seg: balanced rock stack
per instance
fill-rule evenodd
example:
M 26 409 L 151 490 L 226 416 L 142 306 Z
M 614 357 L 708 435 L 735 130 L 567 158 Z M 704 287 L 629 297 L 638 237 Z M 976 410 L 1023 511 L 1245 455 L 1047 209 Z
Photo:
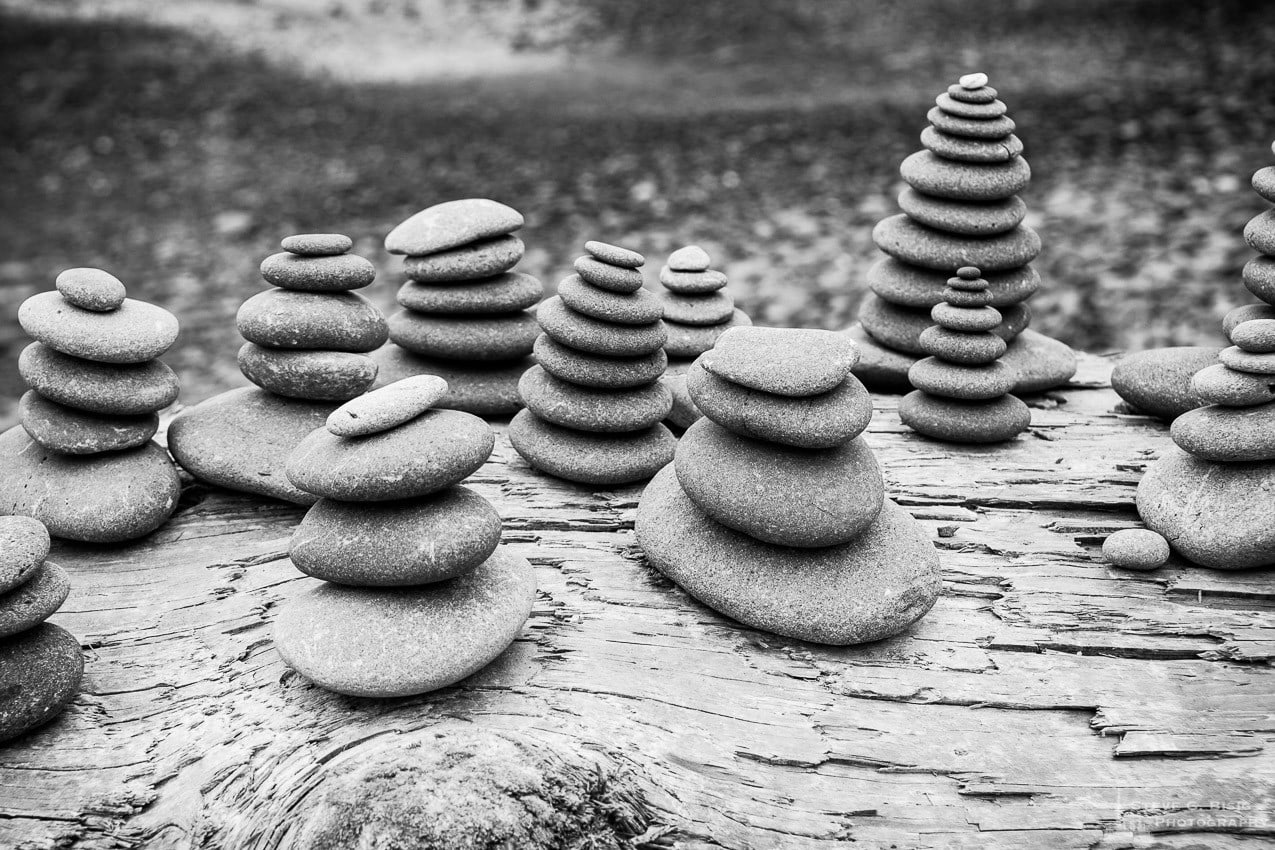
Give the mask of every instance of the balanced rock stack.
M 292 537 L 289 553 L 296 567 L 324 582 L 285 603 L 274 626 L 277 646 L 285 661 L 308 679 L 328 689 L 354 696 L 388 697 L 424 693 L 459 681 L 492 661 L 514 640 L 530 612 L 535 593 L 532 568 L 526 560 L 499 548 L 502 521 L 490 503 L 473 491 L 457 485 L 484 464 L 494 447 L 494 435 L 483 420 L 466 412 L 434 408 L 449 388 L 436 376 L 413 376 L 359 397 L 333 412 L 325 425 L 303 440 L 288 460 L 287 473 L 296 486 L 318 498 Z
M 990 305 L 991 295 L 978 267 L 963 267 L 949 281 L 942 300 L 930 313 L 935 325 L 921 333 L 920 343 L 929 356 L 914 363 L 908 373 L 909 383 L 918 388 L 901 399 L 898 410 L 903 423 L 926 436 L 955 442 L 986 443 L 1010 440 L 1029 427 L 1031 416 L 1026 404 L 1009 393 L 1015 382 L 1014 374 L 1000 360 L 1007 346 L 1003 338 L 993 331 L 1002 323 L 1002 314 Z
M 383 373 L 378 383 L 383 385 L 413 374 L 430 374 L 443 377 L 451 388 L 438 406 L 491 416 L 512 415 L 521 405 L 516 387 L 523 372 L 533 363 L 529 358 L 538 329 L 531 309 L 543 296 L 543 286 L 536 277 L 511 270 L 524 257 L 524 243 L 513 233 L 525 223 L 521 214 L 504 204 L 484 199 L 462 199 L 432 206 L 403 221 L 385 237 L 387 251 L 404 255 L 406 281 L 396 296 L 401 309 L 388 318 L 391 344 L 376 354 Z
M 1137 490 L 1137 508 L 1147 526 L 1167 538 L 1173 547 L 1191 561 L 1209 567 L 1232 569 L 1275 566 L 1275 526 L 1271 513 L 1275 492 L 1275 210 L 1269 209 L 1251 220 L 1243 232 L 1247 243 L 1262 255 L 1245 264 L 1242 277 L 1247 288 L 1266 303 L 1235 308 L 1223 321 L 1223 330 L 1233 345 L 1219 353 L 1220 362 L 1198 371 L 1190 382 L 1193 392 L 1208 404 L 1181 414 L 1172 422 L 1170 435 L 1177 448 L 1171 448 L 1147 470 Z M 1266 200 L 1275 204 L 1275 167 L 1265 167 L 1253 175 L 1253 187 Z
M 928 116 L 931 125 L 921 133 L 923 149 L 903 161 L 900 174 L 909 187 L 897 198 L 903 213 L 881 220 L 873 232 L 874 243 L 889 256 L 871 267 L 866 278 L 871 292 L 861 304 L 858 326 L 851 330 L 864 355 L 855 372 L 871 388 L 886 391 L 907 390 L 907 371 L 924 350 L 919 336 L 931 323 L 928 311 L 943 300 L 944 283 L 951 269 L 967 265 L 980 267 L 988 279 L 992 305 L 1000 310 L 1003 320 L 993 331 L 1009 343 L 1004 362 L 1015 374 L 1014 392 L 1041 391 L 1067 382 L 1076 370 L 1075 354 L 1065 345 L 1029 330 L 1030 312 L 1025 302 L 1039 287 L 1040 278 L 1030 264 L 1042 248 L 1038 235 L 1023 223 L 1027 208 L 1017 193 L 1027 187 L 1031 174 L 1013 123 L 984 74 L 970 74 L 941 94 Z
M 28 517 L 0 516 L 0 741 L 8 740 L 55 718 L 78 692 L 85 664 L 78 640 L 58 626 L 45 622 L 66 600 L 70 587 L 68 575 L 59 566 L 46 560 L 50 549 L 50 536 L 42 523 Z
M 687 392 L 685 374 L 697 357 L 712 348 L 718 337 L 731 327 L 751 325 L 751 319 L 734 305 L 734 300 L 726 290 L 727 279 L 724 274 L 711 268 L 711 258 L 702 248 L 692 245 L 675 250 L 659 273 L 660 281 L 667 291 L 661 294 L 668 339 L 664 347 L 669 360 L 665 380 L 673 396 L 673 405 L 668 420 L 680 428 L 688 427 L 701 416 Z
M 81 268 L 66 270 L 57 278 L 55 291 L 36 294 L 21 304 L 18 317 L 22 328 L 36 340 L 19 355 L 19 372 L 30 389 L 20 400 L 21 424 L 0 435 L 0 514 L 21 514 L 39 519 L 55 537 L 92 542 L 116 542 L 141 537 L 163 524 L 176 508 L 180 488 L 177 472 L 166 451 L 152 440 L 159 426 L 158 411 L 174 402 L 180 389 L 176 374 L 158 359 L 175 341 L 179 328 L 177 318 L 158 306 L 127 298 L 123 283 L 99 269 Z
M 561 478 L 588 484 L 615 485 L 648 479 L 671 460 L 676 439 L 662 422 L 672 409 L 672 395 L 661 379 L 668 361 L 662 346 L 668 341 L 660 298 L 642 287 L 644 258 L 636 252 L 592 240 L 584 245 L 588 254 L 575 260 L 576 272 L 560 282 L 558 295 L 545 301 L 536 312 L 542 332 L 535 341 L 537 364 L 523 375 L 518 389 L 527 409 L 519 412 L 510 423 L 509 436 L 513 445 L 532 466 Z
M 941 589 L 938 554 L 918 522 L 885 496 L 880 470 L 861 434 L 871 418 L 871 398 L 851 372 L 858 352 L 845 334 L 816 330 L 734 328 L 721 335 L 715 348 L 698 358 L 688 374 L 689 394 L 705 415 L 688 429 L 677 446 L 675 460 L 652 480 L 641 497 L 636 520 L 637 537 L 652 564 L 698 600 L 748 625 L 800 640 L 843 645 L 878 640 L 901 632 L 931 609 Z
M 262 277 L 274 286 L 242 303 L 235 322 L 246 342 L 237 354 L 240 370 L 255 386 L 227 391 L 177 415 L 168 432 L 170 450 L 184 468 L 199 479 L 215 485 L 304 504 L 313 504 L 314 498 L 291 485 L 283 471 L 287 456 L 304 437 L 321 425 L 337 404 L 365 392 L 377 377 L 377 365 L 367 354 L 385 343 L 388 329 L 380 311 L 356 290 L 369 286 L 375 278 L 375 267 L 363 257 L 348 253 L 353 242 L 342 234 L 300 234 L 282 239 L 283 252 L 272 255 L 261 263 Z

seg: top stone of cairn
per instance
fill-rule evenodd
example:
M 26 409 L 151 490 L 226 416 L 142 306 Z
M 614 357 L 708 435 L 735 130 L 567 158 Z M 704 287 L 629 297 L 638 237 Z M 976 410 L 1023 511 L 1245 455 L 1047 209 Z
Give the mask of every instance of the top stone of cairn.
M 488 199 L 459 199 L 438 204 L 420 211 L 399 224 L 386 236 L 385 247 L 390 253 L 417 256 L 435 253 L 468 244 L 475 241 L 503 236 L 521 228 L 525 222 L 522 214 L 507 205 Z
M 831 391 L 845 380 L 858 360 L 858 349 L 845 334 L 827 330 L 754 327 L 734 327 L 722 334 L 712 349 L 701 356 L 702 365 L 711 373 L 745 387 L 781 396 L 804 397 Z

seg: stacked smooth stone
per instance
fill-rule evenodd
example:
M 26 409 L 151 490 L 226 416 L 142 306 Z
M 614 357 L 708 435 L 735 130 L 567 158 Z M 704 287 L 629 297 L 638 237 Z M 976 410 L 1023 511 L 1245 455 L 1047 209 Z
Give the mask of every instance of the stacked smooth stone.
M 939 96 L 920 139 L 925 149 L 906 158 L 899 169 L 908 187 L 897 198 L 903 213 L 881 220 L 872 233 L 875 244 L 889 256 L 871 267 L 866 278 L 871 292 L 861 303 L 858 326 L 850 329 L 864 355 L 855 373 L 871 388 L 883 391 L 905 391 L 909 386 L 906 374 L 915 360 L 926 353 L 919 337 L 930 324 L 929 311 L 943 300 L 944 285 L 951 269 L 967 265 L 980 267 L 988 279 L 992 305 L 1002 312 L 1002 321 L 993 331 L 1009 344 L 1004 363 L 1015 373 L 1015 392 L 1041 391 L 1067 382 L 1076 370 L 1075 354 L 1065 345 L 1029 330 L 1030 312 L 1025 302 L 1040 286 L 1040 278 L 1030 264 L 1042 249 L 1038 235 L 1023 222 L 1027 207 L 1018 194 L 1028 185 L 1031 174 L 1012 120 L 984 74 L 970 74 Z
M 235 324 L 246 341 L 237 355 L 241 373 L 256 386 L 228 391 L 178 415 L 168 432 L 170 450 L 184 468 L 194 476 L 210 484 L 307 505 L 315 499 L 291 484 L 284 473 L 287 456 L 304 437 L 320 426 L 337 405 L 366 391 L 376 379 L 378 366 L 367 354 L 383 345 L 388 337 L 385 319 L 377 308 L 359 292 L 375 280 L 375 267 L 364 257 L 349 253 L 353 243 L 345 234 L 296 234 L 280 241 L 284 252 L 273 254 L 261 263 L 262 278 L 273 287 L 250 298 L 240 306 Z
M 1261 255 L 1249 261 L 1243 269 L 1243 282 L 1263 303 L 1235 308 L 1224 318 L 1223 331 L 1232 344 L 1218 355 L 1221 362 L 1201 369 L 1191 379 L 1191 389 L 1206 405 L 1181 414 L 1172 422 L 1170 434 L 1175 446 L 1149 467 L 1137 490 L 1137 506 L 1145 525 L 1166 537 L 1174 549 L 1195 563 L 1224 570 L 1275 566 L 1275 524 L 1272 520 L 1272 501 L 1275 496 L 1275 209 L 1269 209 L 1250 220 L 1244 231 L 1245 241 Z M 1267 201 L 1275 204 L 1275 165 L 1255 172 L 1252 187 Z
M 47 528 L 30 517 L 0 516 L 0 742 L 14 738 L 55 718 L 79 691 L 84 665 L 79 641 L 59 626 L 46 622 L 61 606 L 70 592 L 68 573 L 47 559 L 51 542 Z
M 493 506 L 473 490 L 458 485 L 485 463 L 494 446 L 494 434 L 482 419 L 465 412 L 435 408 L 449 388 L 436 376 L 414 376 L 356 398 L 332 413 L 325 425 L 306 438 L 290 456 L 286 472 L 295 485 L 318 499 L 293 535 L 288 553 L 296 567 L 323 582 L 284 603 L 275 623 L 275 640 L 282 658 L 301 675 L 327 689 L 352 696 L 391 697 L 423 693 L 455 683 L 487 665 L 511 644 L 530 613 L 536 590 L 530 562 L 499 547 L 502 521 Z
M 520 396 L 527 407 L 513 418 L 508 432 L 512 444 L 532 466 L 558 477 L 586 484 L 611 485 L 647 480 L 671 460 L 676 440 L 663 422 L 672 408 L 671 392 L 661 379 L 668 361 L 663 348 L 667 340 L 661 300 L 643 287 L 642 254 L 594 240 L 584 245 L 588 254 L 575 260 L 576 273 L 560 282 L 558 295 L 543 302 L 536 313 L 542 332 L 534 343 L 538 364 L 525 373 L 519 383 Z
M 899 415 L 904 424 L 924 435 L 953 442 L 990 443 L 1010 440 L 1031 426 L 1028 406 L 1009 392 L 1015 384 L 1014 374 L 1000 360 L 1007 347 L 1004 339 L 993 331 L 1002 323 L 1002 313 L 990 306 L 991 294 L 977 267 L 963 267 L 948 282 L 943 299 L 930 313 L 935 324 L 920 334 L 921 346 L 930 356 L 916 362 L 909 370 L 908 379 L 916 389 L 900 400 Z
M 176 508 L 180 488 L 177 472 L 166 451 L 152 440 L 159 426 L 158 412 L 176 400 L 180 385 L 174 371 L 157 359 L 175 342 L 179 328 L 177 319 L 165 309 L 126 297 L 126 287 L 115 277 L 100 269 L 78 268 L 65 271 L 56 279 L 56 290 L 33 295 L 20 306 L 18 317 L 23 330 L 36 340 L 19 357 L 19 372 L 30 389 L 20 400 L 20 424 L 0 435 L 0 514 L 21 514 L 39 519 L 55 537 L 88 542 L 118 542 L 144 536 L 165 522 Z
M 871 419 L 871 399 L 851 371 L 859 353 L 845 334 L 827 331 L 766 328 L 732 328 L 688 372 L 688 392 L 705 416 L 689 427 L 678 444 L 674 462 L 659 472 L 642 493 L 636 520 L 637 537 L 651 564 L 697 599 L 746 625 L 792 638 L 840 646 L 878 640 L 901 632 L 931 609 L 941 589 L 938 555 L 927 535 L 911 515 L 886 498 L 878 464 L 861 435 Z
M 432 206 L 403 221 L 385 237 L 387 251 L 403 255 L 406 280 L 396 296 L 401 309 L 389 317 L 390 344 L 376 355 L 382 371 L 380 386 L 417 373 L 443 376 L 451 389 L 438 405 L 486 416 L 510 416 L 521 407 L 517 387 L 521 375 L 533 362 L 529 357 L 539 330 L 532 310 L 544 293 L 538 278 L 512 270 L 524 256 L 525 246 L 515 232 L 524 225 L 523 215 L 510 207 L 488 199 L 462 199 Z
M 660 293 L 664 308 L 664 321 L 669 336 L 664 348 L 668 358 L 668 365 L 664 379 L 673 396 L 673 405 L 667 421 L 684 429 L 702 416 L 687 393 L 685 373 L 699 355 L 712 348 L 718 337 L 731 327 L 752 325 L 751 319 L 742 311 L 735 307 L 734 300 L 726 290 L 727 278 L 723 273 L 711 268 L 711 259 L 707 252 L 698 246 L 690 245 L 674 251 L 660 272 L 659 279 L 666 291 Z

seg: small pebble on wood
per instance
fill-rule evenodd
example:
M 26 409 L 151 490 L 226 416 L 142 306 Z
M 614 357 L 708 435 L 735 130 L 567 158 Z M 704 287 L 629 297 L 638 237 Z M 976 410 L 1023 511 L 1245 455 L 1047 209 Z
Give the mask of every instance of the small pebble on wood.
M 1145 529 L 1123 529 L 1112 534 L 1103 542 L 1102 551 L 1107 561 L 1118 567 L 1137 570 L 1153 570 L 1166 565 L 1170 555 L 1170 547 L 1168 541 L 1159 533 Z

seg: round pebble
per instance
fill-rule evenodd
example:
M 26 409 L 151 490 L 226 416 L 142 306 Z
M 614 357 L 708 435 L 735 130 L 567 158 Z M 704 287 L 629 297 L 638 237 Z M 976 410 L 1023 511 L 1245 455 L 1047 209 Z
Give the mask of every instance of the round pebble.
M 708 270 L 711 264 L 711 258 L 705 250 L 695 245 L 690 245 L 678 249 L 668 256 L 667 266 L 670 270 L 685 272 L 702 272 Z
M 1016 128 L 1015 122 L 1006 115 L 991 120 L 969 119 L 950 115 L 935 105 L 927 114 L 927 119 L 937 130 L 952 135 L 969 138 L 991 140 L 1004 138 L 1012 134 Z
M 1145 529 L 1122 529 L 1111 534 L 1103 543 L 1102 550 L 1105 559 L 1113 565 L 1124 569 L 1145 570 L 1158 569 L 1166 564 L 1170 555 L 1170 547 L 1167 540 L 1159 533 Z
M 112 275 L 100 269 L 92 268 L 72 268 L 61 272 L 56 279 L 55 284 L 56 289 L 67 302 L 82 309 L 97 312 L 110 312 L 120 307 L 126 298 L 126 289 L 123 283 Z
M 1222 463 L 1264 461 L 1275 460 L 1275 403 L 1251 407 L 1233 407 L 1210 405 L 1186 412 L 1173 421 L 1170 427 L 1171 439 L 1182 449 L 1199 458 Z
M 923 349 L 931 355 L 953 363 L 976 365 L 992 362 L 1003 355 L 1007 349 L 1007 343 L 1003 338 L 992 332 L 974 333 L 953 332 L 935 325 L 923 331 L 920 337 L 920 343 Z
M 0 596 L 0 638 L 6 638 L 35 627 L 46 620 L 58 610 L 69 595 L 70 579 L 66 572 L 56 564 L 45 561 L 26 582 Z
M 610 390 L 577 386 L 554 376 L 538 365 L 526 371 L 519 383 L 520 394 L 527 408 L 544 421 L 577 430 L 602 433 L 632 432 L 648 428 L 666 418 L 673 404 L 669 389 L 658 380 L 642 387 Z
M 403 265 L 404 273 L 411 280 L 423 283 L 448 283 L 483 279 L 509 271 L 522 259 L 525 253 L 525 246 L 522 240 L 512 234 L 468 244 L 450 250 L 423 256 L 406 258 Z
M 722 272 L 710 269 L 700 272 L 676 271 L 665 265 L 660 271 L 659 278 L 661 284 L 671 292 L 683 295 L 695 295 L 716 292 L 726 287 L 728 282 L 726 277 Z
M 914 430 L 931 438 L 958 443 L 993 443 L 1011 440 L 1030 426 L 1031 417 L 1029 407 L 1014 395 L 1006 395 L 987 401 L 970 401 L 946 398 L 916 390 L 903 397 L 899 403 L 899 415 L 902 422 Z
M 1014 388 L 1015 378 L 1014 372 L 998 360 L 982 365 L 969 366 L 950 363 L 934 357 L 928 357 L 918 361 L 909 369 L 908 378 L 913 387 L 934 395 L 963 400 L 980 400 L 996 398 L 1009 392 Z
M 591 433 L 563 427 L 545 421 L 524 409 L 514 417 L 509 426 L 508 435 L 515 449 L 533 467 L 560 478 L 594 486 L 614 486 L 646 480 L 673 461 L 676 439 L 664 424 L 656 424 L 643 431 L 618 434 Z
M 587 353 L 610 356 L 625 356 L 644 357 L 663 347 L 667 339 L 667 331 L 662 320 L 645 325 L 619 325 L 600 321 L 570 309 L 558 296 L 544 300 L 537 311 L 537 319 L 543 331 L 560 343 Z
M 301 256 L 287 252 L 272 254 L 261 263 L 260 270 L 262 276 L 269 284 L 291 290 L 306 292 L 340 292 L 363 288 L 374 282 L 376 270 L 372 263 L 363 257 L 352 254 L 343 254 L 324 256 Z
M 334 233 L 308 233 L 287 236 L 281 240 L 280 246 L 283 250 L 293 254 L 308 257 L 323 257 L 343 254 L 351 250 L 354 242 L 346 235 Z
M 580 386 L 604 389 L 618 389 L 642 386 L 657 380 L 665 371 L 669 360 L 662 348 L 642 357 L 610 357 L 591 354 L 573 349 L 542 333 L 537 337 L 533 353 L 541 366 L 549 373 L 563 380 Z
M 76 409 L 111 415 L 136 415 L 160 410 L 175 402 L 179 393 L 179 381 L 172 369 L 157 359 L 138 364 L 102 364 L 66 355 L 37 342 L 29 345 L 20 354 L 18 364 L 20 375 L 25 383 L 45 398 Z
M 644 282 L 641 272 L 636 269 L 610 265 L 599 261 L 593 257 L 583 256 L 575 259 L 574 268 L 581 278 L 596 287 L 613 292 L 623 294 L 632 293 L 642 289 Z
M 965 162 L 980 163 L 994 163 L 1007 162 L 1022 154 L 1023 145 L 1020 139 L 1012 134 L 1002 139 L 994 140 L 971 139 L 945 134 L 932 127 L 926 127 L 921 134 L 921 142 L 925 148 L 942 158 Z
M 346 402 L 330 414 L 326 421 L 327 430 L 336 436 L 353 438 L 374 434 L 389 430 L 410 421 L 438 404 L 445 396 L 448 390 L 447 381 L 435 375 L 416 375 L 399 380 Z
M 1269 353 L 1257 354 L 1245 351 L 1237 346 L 1232 346 L 1222 350 L 1218 357 L 1222 363 L 1238 371 L 1262 375 L 1275 375 L 1275 354 Z
M 642 255 L 634 251 L 599 241 L 587 241 L 584 246 L 589 255 L 605 264 L 627 268 L 636 269 L 644 265 L 645 259 Z
M 702 356 L 701 362 L 705 369 L 725 379 L 750 388 L 782 396 L 803 397 L 825 393 L 836 388 L 847 378 L 858 359 L 857 348 L 844 334 L 827 330 L 736 327 L 722 334 L 714 348 Z
M 941 158 L 924 149 L 911 155 L 901 163 L 900 172 L 907 184 L 921 193 L 952 200 L 978 202 L 1003 200 L 1019 193 L 1030 183 L 1031 172 L 1026 160 L 1019 156 L 1005 163 L 982 164 L 959 162 Z M 995 266 L 979 263 L 988 270 L 996 270 Z
M 664 316 L 667 321 L 685 325 L 704 326 L 718 325 L 729 321 L 735 310 L 733 298 L 723 289 L 715 292 L 698 295 L 686 295 L 670 292 L 661 295 Z
M 78 693 L 83 673 L 84 660 L 79 641 L 63 629 L 50 623 L 42 623 L 37 627 L 0 642 L 0 681 L 6 684 L 0 696 L 0 741 L 7 741 L 48 722 L 58 715 Z
M 1254 295 L 1266 303 L 1266 305 L 1275 304 L 1275 257 L 1258 256 L 1248 261 L 1243 268 L 1242 277 L 1245 287 Z
M 314 349 L 360 353 L 379 348 L 388 338 L 386 322 L 378 309 L 364 297 L 354 292 L 300 292 L 282 289 L 272 289 L 258 294 L 243 302 L 237 313 L 236 324 L 240 333 L 247 341 L 269 348 Z
M 536 316 L 528 311 L 493 316 L 481 315 L 429 315 L 402 309 L 391 315 L 388 320 L 389 334 L 395 343 L 410 351 L 435 358 L 475 361 L 504 361 L 522 358 L 529 354 L 539 331 Z
M 1237 371 L 1219 363 L 1207 367 L 1194 374 L 1191 380 L 1191 391 L 1204 402 L 1227 406 L 1246 407 L 1275 402 L 1275 378 Z
M 977 332 L 993 330 L 1001 324 L 1002 316 L 997 309 L 989 307 L 956 307 L 947 302 L 935 306 L 931 311 L 931 317 L 934 322 L 942 327 L 952 331 Z
M 1184 346 L 1155 349 L 1127 355 L 1117 362 L 1111 377 L 1112 387 L 1123 400 L 1139 411 L 1165 421 L 1170 421 L 1187 411 L 1208 403 L 1193 390 L 1193 377 L 1197 372 L 1218 363 L 1219 347 Z
M 140 446 L 148 442 L 158 430 L 159 418 L 155 413 L 128 416 L 95 414 L 70 408 L 49 400 L 32 391 L 27 391 L 20 400 L 19 411 L 22 426 L 34 441 L 47 450 L 64 454 L 81 455 L 123 450 Z
M 961 76 L 958 81 L 958 85 L 962 88 L 968 90 L 977 90 L 987 86 L 989 79 L 985 73 L 978 72 Z
M 568 276 L 559 283 L 558 296 L 566 306 L 577 312 L 601 321 L 632 325 L 647 325 L 660 320 L 664 312 L 664 308 L 659 298 L 653 293 L 642 288 L 629 293 L 621 293 L 591 285 L 584 281 L 579 274 Z
M 1252 188 L 1268 202 L 1275 203 L 1275 166 L 1267 166 L 1254 173 L 1251 182 Z
M 238 364 L 242 374 L 259 387 L 280 396 L 311 401 L 345 401 L 365 392 L 374 382 L 377 372 L 377 364 L 366 355 L 340 351 L 267 348 L 248 342 L 238 350 Z
M 138 363 L 150 360 L 164 353 L 175 342 L 178 332 L 178 320 L 161 307 L 126 298 L 117 309 L 106 313 L 82 309 L 67 302 L 59 292 L 39 293 L 27 299 L 18 309 L 19 324 L 29 336 L 62 353 L 88 360 L 106 363 Z
M 734 327 L 744 327 L 751 326 L 752 322 L 750 318 L 736 307 L 728 320 L 720 324 L 703 326 L 667 323 L 668 338 L 664 348 L 669 357 L 684 358 L 694 358 L 712 348 L 723 333 Z
M 1238 347 L 1245 351 L 1252 353 L 1268 353 L 1275 352 L 1275 319 L 1258 319 L 1240 323 L 1229 334 L 1230 340 Z
M 526 274 L 511 272 L 472 282 L 463 282 L 445 286 L 426 284 L 408 280 L 397 292 L 397 301 L 402 307 L 419 312 L 450 315 L 495 315 L 521 311 L 535 305 L 543 295 L 543 285 L 537 278 Z
M 36 519 L 26 516 L 0 516 L 0 593 L 7 592 L 27 581 L 49 554 L 51 543 L 49 534 L 45 526 Z
M 1251 219 L 1247 224 L 1243 233 L 1246 242 L 1255 250 L 1264 255 L 1275 255 L 1275 209 L 1269 209 Z
M 1275 306 L 1264 304 L 1250 304 L 1234 308 L 1224 316 L 1222 324 L 1223 333 L 1229 338 L 1234 329 L 1244 322 L 1263 319 L 1275 319 Z
M 866 277 L 867 286 L 880 298 L 897 306 L 929 309 L 947 299 L 947 273 L 915 267 L 887 256 L 869 267 Z M 1019 303 L 1027 299 L 1040 287 L 1040 276 L 1030 265 L 1004 272 L 988 275 L 989 291 L 992 295 L 989 305 L 1000 308 Z
M 429 207 L 413 215 L 392 229 L 385 239 L 385 248 L 389 253 L 415 256 L 437 253 L 471 243 L 490 239 L 512 233 L 523 226 L 524 220 L 520 213 L 507 205 L 488 199 L 462 199 L 442 203 Z

